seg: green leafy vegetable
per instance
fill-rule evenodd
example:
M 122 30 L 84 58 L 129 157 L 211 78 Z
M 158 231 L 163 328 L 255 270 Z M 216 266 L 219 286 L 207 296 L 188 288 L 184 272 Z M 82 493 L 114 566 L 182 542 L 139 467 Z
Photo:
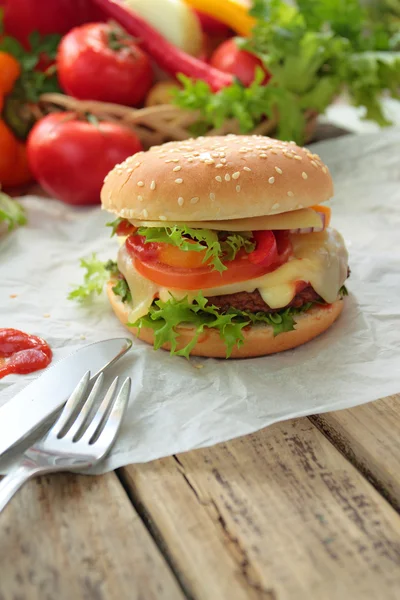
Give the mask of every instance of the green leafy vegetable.
M 91 298 L 95 295 L 100 295 L 102 292 L 105 284 L 111 275 L 119 274 L 116 262 L 109 260 L 108 262 L 104 262 L 98 259 L 94 252 L 89 258 L 81 259 L 80 264 L 81 267 L 86 270 L 83 284 L 71 291 L 68 296 L 68 299 L 81 302 Z
M 228 233 L 221 239 L 216 231 L 204 229 L 195 229 L 184 226 L 182 227 L 175 226 L 173 227 L 149 228 L 141 227 L 138 229 L 137 234 L 146 238 L 146 242 L 160 242 L 170 244 L 179 248 L 184 251 L 206 252 L 203 263 L 210 262 L 216 271 L 221 272 L 228 268 L 222 263 L 221 258 L 229 261 L 234 259 L 240 248 L 244 248 L 247 253 L 251 252 L 255 247 L 255 243 L 250 240 L 251 234 L 246 232 L 240 233 Z
M 156 350 L 166 343 L 171 343 L 171 354 L 188 357 L 205 328 L 213 328 L 218 330 L 221 338 L 225 342 L 227 350 L 227 359 L 235 346 L 240 347 L 244 341 L 242 330 L 245 326 L 264 323 L 273 327 L 274 335 L 293 330 L 295 325 L 294 316 L 307 310 L 313 305 L 309 302 L 299 309 L 289 308 L 270 314 L 260 312 L 254 313 L 232 309 L 225 313 L 220 313 L 218 308 L 208 304 L 208 300 L 200 292 L 191 305 L 186 298 L 179 300 L 172 297 L 166 302 L 157 299 L 152 305 L 148 314 L 129 326 L 139 327 L 147 327 L 154 330 L 154 346 Z M 177 339 L 179 335 L 176 328 L 190 323 L 195 329 L 194 336 L 187 346 L 177 351 Z
M 120 278 L 117 283 L 112 289 L 115 294 L 120 296 L 122 302 L 126 302 L 128 303 L 132 302 L 132 295 L 126 280 L 124 278 Z
M 175 92 L 174 101 L 181 108 L 198 111 L 200 117 L 192 132 L 198 135 L 213 127 L 219 128 L 226 120 L 236 119 L 243 134 L 252 131 L 265 117 L 277 121 L 277 137 L 304 143 L 307 120 L 315 114 L 322 113 L 344 88 L 355 105 L 366 107 L 365 117 L 383 125 L 389 124 L 383 113 L 380 100 L 383 92 L 399 99 L 400 77 L 400 52 L 392 51 L 400 47 L 399 27 L 395 33 L 357 0 L 298 0 L 290 4 L 280 0 L 254 0 L 251 13 L 257 20 L 251 36 L 238 42 L 240 46 L 260 57 L 271 76 L 267 85 L 261 85 L 265 74 L 259 69 L 252 85 L 248 89 L 237 82 L 214 94 L 205 83 L 179 76 L 183 89 Z M 399 0 L 382 0 L 386 4 L 393 3 L 393 10 L 399 10 Z
M 116 233 L 118 227 L 125 219 L 118 217 L 120 218 L 118 218 L 111 222 L 106 223 L 106 226 L 112 228 L 111 235 L 112 238 Z
M 2 192 L 0 192 L 0 223 L 4 221 L 7 226 L 9 232 L 17 227 L 17 226 L 26 224 L 27 220 L 25 214 L 24 208 L 16 201 L 10 198 L 9 196 Z

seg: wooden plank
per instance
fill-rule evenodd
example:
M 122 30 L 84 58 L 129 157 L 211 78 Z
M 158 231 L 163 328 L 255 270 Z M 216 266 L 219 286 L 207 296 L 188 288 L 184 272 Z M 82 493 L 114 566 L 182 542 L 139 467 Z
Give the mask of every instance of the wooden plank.
M 311 420 L 348 459 L 358 468 L 389 501 L 400 512 L 400 395 L 395 395 L 379 401 L 349 409 L 310 417 Z
M 124 481 L 135 504 L 148 521 L 189 595 L 199 600 L 214 598 L 284 600 L 357 600 L 398 599 L 400 586 L 400 518 L 392 508 L 362 476 L 306 418 L 275 425 L 256 434 L 208 449 L 204 449 L 148 464 L 130 466 L 122 470 Z
M 115 473 L 99 477 L 56 475 L 35 479 L 27 484 L 15 497 L 0 516 L 0 600 L 103 600 L 107 599 L 152 600 L 180 600 L 185 597 L 166 563 L 131 504 Z

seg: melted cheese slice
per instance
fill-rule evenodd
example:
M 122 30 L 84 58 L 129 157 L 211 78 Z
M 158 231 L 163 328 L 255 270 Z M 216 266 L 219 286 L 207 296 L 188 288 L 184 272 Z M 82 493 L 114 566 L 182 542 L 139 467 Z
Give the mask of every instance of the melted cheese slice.
M 328 303 L 334 302 L 337 298 L 339 290 L 347 278 L 348 256 L 342 236 L 335 230 L 329 228 L 320 233 L 304 234 L 297 234 L 289 236 L 293 245 L 294 257 L 276 270 L 260 277 L 240 282 L 202 290 L 204 297 L 232 294 L 245 291 L 252 292 L 257 289 L 265 302 L 273 309 L 281 308 L 290 303 L 296 293 L 296 281 L 304 281 L 309 283 L 318 294 Z M 187 297 L 190 302 L 196 297 L 198 291 L 163 287 L 147 279 L 136 271 L 126 249 L 123 245 L 118 252 L 118 268 L 126 279 L 132 294 L 133 304 L 129 319 L 131 323 L 147 314 L 154 299 L 159 298 L 164 301 L 170 299 L 171 295 L 178 299 Z
M 284 230 L 310 228 L 318 228 L 322 226 L 322 220 L 320 215 L 313 209 L 303 209 L 294 211 L 272 215 L 251 218 L 217 221 L 172 222 L 166 221 L 143 221 L 131 220 L 130 222 L 138 227 L 170 227 L 177 226 L 181 227 L 186 226 L 191 228 L 210 229 L 220 231 L 246 231 L 269 230 Z

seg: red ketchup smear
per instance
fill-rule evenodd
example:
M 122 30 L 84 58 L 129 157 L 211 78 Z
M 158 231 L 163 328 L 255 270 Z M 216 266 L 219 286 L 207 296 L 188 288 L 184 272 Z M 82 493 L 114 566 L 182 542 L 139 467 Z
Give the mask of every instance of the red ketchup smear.
M 0 328 L 0 379 L 10 374 L 27 374 L 44 368 L 48 366 L 52 359 L 52 352 L 48 344 L 42 339 L 36 336 L 30 335 L 18 330 L 9 328 Z

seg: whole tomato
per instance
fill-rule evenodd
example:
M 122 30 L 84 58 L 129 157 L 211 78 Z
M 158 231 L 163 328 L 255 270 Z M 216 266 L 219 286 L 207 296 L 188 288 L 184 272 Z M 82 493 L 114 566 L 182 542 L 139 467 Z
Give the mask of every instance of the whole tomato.
M 129 106 L 135 106 L 141 103 L 152 84 L 153 75 L 150 60 L 146 55 L 125 32 L 110 24 L 104 23 L 90 23 L 73 29 L 63 38 L 58 48 L 57 63 L 58 75 L 60 83 L 65 92 L 79 99 L 88 99 L 121 104 Z
M 270 78 L 270 75 L 263 65 L 259 58 L 248 52 L 239 48 L 236 43 L 235 38 L 230 38 L 221 44 L 213 53 L 210 60 L 210 64 L 222 71 L 236 76 L 245 86 L 249 86 L 253 81 L 255 76 L 256 68 L 261 67 L 265 73 L 265 77 L 262 83 L 267 84 Z
M 36 179 L 48 193 L 70 204 L 97 204 L 100 200 L 100 192 L 105 175 L 118 163 L 142 149 L 139 139 L 132 131 L 117 124 L 106 122 L 94 123 L 78 120 L 73 112 L 63 112 L 49 115 L 38 121 L 29 134 L 27 147 L 29 164 Z

